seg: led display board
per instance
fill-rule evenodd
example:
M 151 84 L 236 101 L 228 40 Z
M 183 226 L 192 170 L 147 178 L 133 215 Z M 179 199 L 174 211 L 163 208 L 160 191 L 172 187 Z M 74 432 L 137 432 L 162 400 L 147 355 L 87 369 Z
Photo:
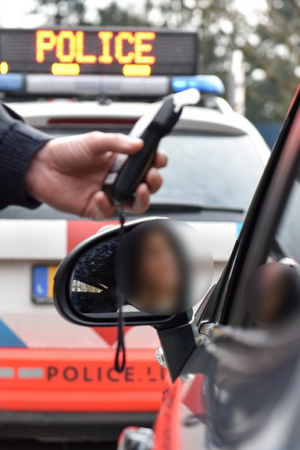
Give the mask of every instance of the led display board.
M 194 32 L 180 32 L 165 30 L 100 28 L 92 28 L 19 30 L 7 29 L 0 29 L 0 73 L 20 73 L 64 75 L 94 74 L 111 75 L 138 76 L 146 77 L 152 75 L 192 75 L 196 73 L 198 52 L 198 35 Z

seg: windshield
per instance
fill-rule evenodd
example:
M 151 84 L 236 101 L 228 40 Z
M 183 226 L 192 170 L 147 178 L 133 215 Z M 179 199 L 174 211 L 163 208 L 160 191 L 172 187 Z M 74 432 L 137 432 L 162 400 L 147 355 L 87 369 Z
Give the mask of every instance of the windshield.
M 251 200 L 262 173 L 263 165 L 248 135 L 238 136 L 187 134 L 177 134 L 166 137 L 161 144 L 161 148 L 167 151 L 169 155 L 169 163 L 164 172 L 164 183 L 162 188 L 153 198 L 169 199 L 190 201 L 210 206 L 247 209 Z
M 152 197 L 152 201 L 163 200 L 164 203 L 173 202 L 185 202 L 198 203 L 202 205 L 215 207 L 240 208 L 246 211 L 248 208 L 264 167 L 262 162 L 249 136 L 216 135 L 184 132 L 174 132 L 162 140 L 160 148 L 165 150 L 169 156 L 169 164 L 163 171 L 164 183 L 160 191 Z M 31 215 L 35 218 L 39 218 L 39 210 L 19 213 L 22 208 L 10 207 L 0 213 L 1 218 L 20 218 Z M 59 129 L 46 130 L 55 137 L 62 136 L 91 131 L 89 130 Z M 50 210 L 46 214 L 44 206 L 41 218 L 70 218 L 62 213 L 57 214 Z M 123 133 L 130 130 L 112 130 Z

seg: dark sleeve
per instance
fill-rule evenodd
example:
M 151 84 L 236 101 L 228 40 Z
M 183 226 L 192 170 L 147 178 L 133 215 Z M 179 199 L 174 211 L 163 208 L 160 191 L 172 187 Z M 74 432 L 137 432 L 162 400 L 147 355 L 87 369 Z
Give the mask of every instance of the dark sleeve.
M 25 124 L 21 118 L 7 106 L 0 103 L 0 210 L 10 205 L 17 205 L 29 208 L 35 208 L 41 204 L 25 194 L 25 176 L 32 160 L 35 155 L 52 137 Z

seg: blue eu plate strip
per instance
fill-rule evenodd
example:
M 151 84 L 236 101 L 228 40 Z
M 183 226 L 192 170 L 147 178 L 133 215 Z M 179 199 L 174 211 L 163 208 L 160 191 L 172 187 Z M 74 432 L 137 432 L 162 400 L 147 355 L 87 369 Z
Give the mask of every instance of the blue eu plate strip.
M 33 269 L 33 276 L 32 293 L 33 297 L 47 297 L 48 293 L 48 267 L 44 266 L 35 266 Z

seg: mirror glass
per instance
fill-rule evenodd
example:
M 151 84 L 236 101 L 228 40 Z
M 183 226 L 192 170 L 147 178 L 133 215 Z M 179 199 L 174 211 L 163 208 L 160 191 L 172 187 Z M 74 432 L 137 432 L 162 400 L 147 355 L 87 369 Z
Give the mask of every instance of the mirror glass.
M 118 238 L 114 237 L 106 239 L 99 244 L 84 253 L 78 261 L 74 270 L 71 283 L 71 296 L 72 306 L 79 312 L 83 314 L 104 313 L 112 313 L 117 312 L 118 306 L 118 296 L 114 268 L 116 252 L 119 244 Z
M 71 296 L 72 306 L 80 313 L 86 315 L 110 314 L 118 312 L 119 308 L 120 295 L 123 295 L 124 305 L 121 310 L 126 313 L 137 314 L 141 312 L 158 315 L 170 315 L 185 311 L 191 308 L 203 298 L 210 286 L 213 272 L 213 262 L 211 253 L 197 231 L 182 222 L 162 219 L 143 222 L 126 232 L 120 244 L 116 233 L 104 236 L 102 242 L 85 252 L 79 259 L 73 272 L 71 283 Z

